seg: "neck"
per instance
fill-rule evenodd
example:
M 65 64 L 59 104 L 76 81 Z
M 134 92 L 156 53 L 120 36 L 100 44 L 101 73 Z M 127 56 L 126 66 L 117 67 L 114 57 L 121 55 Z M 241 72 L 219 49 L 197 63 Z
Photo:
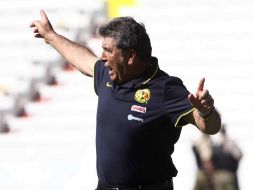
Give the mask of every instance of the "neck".
M 149 64 L 142 61 L 138 62 L 136 62 L 136 63 L 130 66 L 129 71 L 129 78 L 128 76 L 129 81 L 134 79 L 140 76 L 141 75 L 149 68 Z

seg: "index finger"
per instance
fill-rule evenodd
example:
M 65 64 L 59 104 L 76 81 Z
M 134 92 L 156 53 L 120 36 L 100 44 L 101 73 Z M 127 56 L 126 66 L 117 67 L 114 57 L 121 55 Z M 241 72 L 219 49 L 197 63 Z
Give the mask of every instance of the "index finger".
M 42 20 L 47 21 L 48 19 L 48 18 L 45 12 L 43 12 L 45 11 L 41 9 L 40 12 Z
M 205 78 L 202 78 L 199 83 L 197 91 L 198 90 L 199 91 L 203 91 L 204 88 Z

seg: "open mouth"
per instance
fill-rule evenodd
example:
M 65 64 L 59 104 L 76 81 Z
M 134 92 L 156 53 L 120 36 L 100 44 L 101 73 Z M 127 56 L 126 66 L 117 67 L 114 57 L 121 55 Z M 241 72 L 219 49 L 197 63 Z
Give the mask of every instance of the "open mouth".
M 109 75 L 113 75 L 113 70 L 109 70 Z
M 107 67 L 109 68 L 109 74 L 110 76 L 113 75 L 113 69 L 111 67 Z
M 106 67 L 110 70 L 108 72 L 111 77 L 113 74 L 113 68 L 110 66 L 109 65 L 106 61 L 105 67 Z

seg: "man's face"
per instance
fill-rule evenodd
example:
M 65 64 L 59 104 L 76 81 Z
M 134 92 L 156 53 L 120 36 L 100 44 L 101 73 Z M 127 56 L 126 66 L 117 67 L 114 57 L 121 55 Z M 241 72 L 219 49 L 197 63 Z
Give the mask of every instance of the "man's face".
M 116 43 L 114 39 L 110 37 L 105 37 L 103 41 L 102 46 L 103 50 L 101 59 L 105 61 L 105 66 L 109 68 L 109 75 L 111 80 L 119 84 L 125 81 L 127 77 L 126 75 L 127 63 L 121 53 L 121 51 L 120 49 L 116 47 Z

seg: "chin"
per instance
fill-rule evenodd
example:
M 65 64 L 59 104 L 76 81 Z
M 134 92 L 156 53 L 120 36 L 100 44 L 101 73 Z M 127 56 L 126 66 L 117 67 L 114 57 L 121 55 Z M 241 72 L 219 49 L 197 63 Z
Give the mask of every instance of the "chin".
M 110 76 L 110 80 L 113 82 L 116 82 L 117 84 L 117 78 L 113 76 Z
M 124 82 L 115 75 L 111 75 L 110 78 L 111 81 L 117 84 L 120 84 Z
M 119 80 L 120 79 L 114 78 L 110 78 L 112 82 L 116 83 L 117 84 L 121 84 L 123 82 Z

